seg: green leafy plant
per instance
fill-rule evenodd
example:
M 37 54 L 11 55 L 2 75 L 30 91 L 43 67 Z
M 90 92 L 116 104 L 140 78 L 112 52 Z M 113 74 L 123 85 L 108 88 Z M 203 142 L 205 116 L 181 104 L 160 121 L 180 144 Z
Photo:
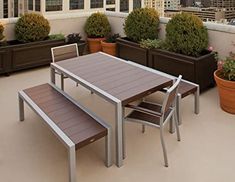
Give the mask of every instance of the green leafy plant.
M 107 36 L 105 42 L 110 43 L 116 43 L 117 38 L 121 37 L 120 36 L 119 34 L 112 34 L 114 35 L 110 34 L 112 35 Z
M 149 39 L 156 39 L 158 36 L 159 17 L 158 13 L 155 9 L 149 8 L 139 8 L 141 9 L 136 9 L 131 12 L 128 16 L 125 21 L 124 28 L 125 33 L 127 37 L 133 41 L 138 42 L 142 40 Z
M 67 37 L 67 42 L 70 43 L 79 43 L 81 41 L 82 35 L 81 37 L 79 33 L 71 33 L 73 34 L 69 34 Z
M 98 13 L 94 13 L 89 17 L 88 18 L 85 24 L 85 32 L 87 33 L 88 37 L 93 38 L 102 38 L 108 35 L 111 31 L 111 27 L 108 20 L 107 16 L 105 14 L 97 12 Z
M 51 34 L 50 36 L 49 34 L 49 39 L 52 40 L 61 40 L 65 39 L 65 38 L 64 34 Z
M 222 67 L 221 73 L 222 78 L 232 81 L 235 81 L 235 59 L 231 57 L 227 57 L 226 60 L 224 60 Z
M 162 40 L 158 39 L 145 39 L 147 40 L 142 40 L 140 43 L 140 47 L 149 49 L 160 48 L 162 44 Z
M 198 17 L 194 15 L 185 13 L 181 13 L 183 14 L 178 14 L 176 15 L 170 20 L 166 26 L 166 49 L 170 50 L 170 51 L 186 55 L 191 56 L 197 57 L 201 55 L 203 51 L 207 49 L 208 43 L 208 34 L 207 30 L 203 25 L 203 24 L 202 20 Z
M 34 13 L 26 13 L 26 14 L 20 17 L 17 22 L 15 28 L 15 32 L 16 38 L 18 41 L 25 42 L 31 42 L 43 40 L 47 38 L 50 31 L 50 26 L 48 20 L 43 17 L 42 15 Z
M 4 40 L 4 35 L 3 34 L 4 30 L 4 26 L 0 23 L 0 42 L 3 38 Z

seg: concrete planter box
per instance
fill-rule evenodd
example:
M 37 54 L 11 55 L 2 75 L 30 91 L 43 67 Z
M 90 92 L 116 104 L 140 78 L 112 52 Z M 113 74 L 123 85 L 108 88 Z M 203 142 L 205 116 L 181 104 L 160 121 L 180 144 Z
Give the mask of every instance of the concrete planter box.
M 142 49 L 138 43 L 130 41 L 126 38 L 118 38 L 116 42 L 117 44 L 117 57 L 119 57 L 126 60 L 132 61 L 139 64 L 146 66 L 148 66 L 148 49 L 143 48 Z
M 30 68 L 32 68 L 44 65 L 49 65 L 52 59 L 51 58 L 51 48 L 65 44 L 65 40 L 44 40 L 46 41 L 41 41 L 29 43 L 21 44 L 14 41 L 9 42 L 10 45 L 0 47 L 0 74 L 9 74 L 9 73 Z
M 217 65 L 213 53 L 209 53 L 200 57 L 196 57 L 198 58 L 183 55 L 171 52 L 164 50 L 156 49 L 152 49 L 154 50 L 149 50 L 149 67 L 162 71 L 169 74 L 177 76 L 180 74 L 182 75 L 184 79 L 191 81 L 200 85 L 200 90 L 203 91 L 213 86 L 214 86 L 215 82 L 213 76 L 214 71 L 217 69 Z

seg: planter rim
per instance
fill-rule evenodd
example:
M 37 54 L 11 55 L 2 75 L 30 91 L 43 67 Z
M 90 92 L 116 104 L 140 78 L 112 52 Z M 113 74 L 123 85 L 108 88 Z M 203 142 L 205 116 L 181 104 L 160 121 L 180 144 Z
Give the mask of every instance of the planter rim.
M 105 39 L 105 37 L 101 37 L 95 38 L 87 37 L 88 40 L 101 40 Z
M 222 71 L 219 69 L 214 72 L 214 77 L 219 80 L 225 83 L 231 84 L 235 84 L 235 81 L 232 81 L 224 79 L 218 76 L 218 73 Z
M 113 43 L 106 42 L 103 40 L 101 40 L 101 43 L 106 44 L 115 45 L 116 43 L 117 42 Z
M 210 53 L 197 57 L 190 56 L 182 54 L 181 54 L 166 50 L 162 49 L 149 49 L 151 53 L 152 50 L 153 52 L 156 51 L 160 51 L 165 53 L 169 53 L 175 55 L 187 58 L 195 60 L 201 59 L 210 55 L 214 53 L 210 52 Z
M 50 42 L 61 42 L 61 41 L 65 42 L 65 39 L 53 40 L 48 39 L 46 40 L 31 42 L 30 42 L 15 44 L 3 46 L 0 46 L 0 49 L 3 48 L 13 47 L 16 46 L 31 45 L 43 43 Z M 11 40 L 14 41 L 18 41 L 16 40 Z M 11 41 L 6 41 L 9 42 Z

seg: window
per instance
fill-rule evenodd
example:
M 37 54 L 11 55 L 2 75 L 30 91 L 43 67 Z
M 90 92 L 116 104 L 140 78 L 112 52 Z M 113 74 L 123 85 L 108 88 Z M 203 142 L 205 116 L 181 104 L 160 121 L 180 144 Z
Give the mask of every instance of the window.
M 62 0 L 46 0 L 46 11 L 61 11 L 62 9 Z
M 8 0 L 4 0 L 4 5 L 3 3 L 4 9 L 4 13 L 3 18 L 8 18 Z
M 28 0 L 28 10 L 32 10 L 33 12 L 33 0 Z
M 90 3 L 90 7 L 93 8 L 103 8 L 103 0 L 91 0 Z
M 129 0 L 120 0 L 120 12 L 128 12 L 129 10 Z
M 113 4 L 115 4 L 115 0 L 106 0 L 106 4 L 108 5 Z
M 84 9 L 84 0 L 70 0 L 70 10 L 79 9 Z
M 141 8 L 141 0 L 133 0 L 133 9 L 140 8 Z
M 41 11 L 41 7 L 40 2 L 41 4 L 41 0 L 35 0 L 35 11 Z
M 19 14 L 18 10 L 18 6 L 19 2 L 18 0 L 14 0 L 14 17 L 18 17 L 18 12 Z

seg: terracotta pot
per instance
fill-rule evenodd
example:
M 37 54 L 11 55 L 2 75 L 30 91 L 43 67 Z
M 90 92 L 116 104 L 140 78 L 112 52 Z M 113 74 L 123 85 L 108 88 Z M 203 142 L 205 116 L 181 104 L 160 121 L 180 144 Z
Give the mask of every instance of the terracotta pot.
M 214 77 L 218 88 L 220 100 L 220 105 L 223 110 L 229 113 L 234 114 L 235 114 L 235 81 L 231 81 L 225 80 L 219 77 L 218 75 L 220 74 L 221 70 L 218 70 L 214 72 Z
M 104 41 L 101 41 L 102 51 L 106 53 L 111 55 L 116 56 L 116 43 L 108 43 Z
M 93 53 L 98 52 L 102 50 L 101 43 L 102 40 L 105 40 L 105 38 L 87 38 L 88 42 L 89 49 L 90 53 Z

